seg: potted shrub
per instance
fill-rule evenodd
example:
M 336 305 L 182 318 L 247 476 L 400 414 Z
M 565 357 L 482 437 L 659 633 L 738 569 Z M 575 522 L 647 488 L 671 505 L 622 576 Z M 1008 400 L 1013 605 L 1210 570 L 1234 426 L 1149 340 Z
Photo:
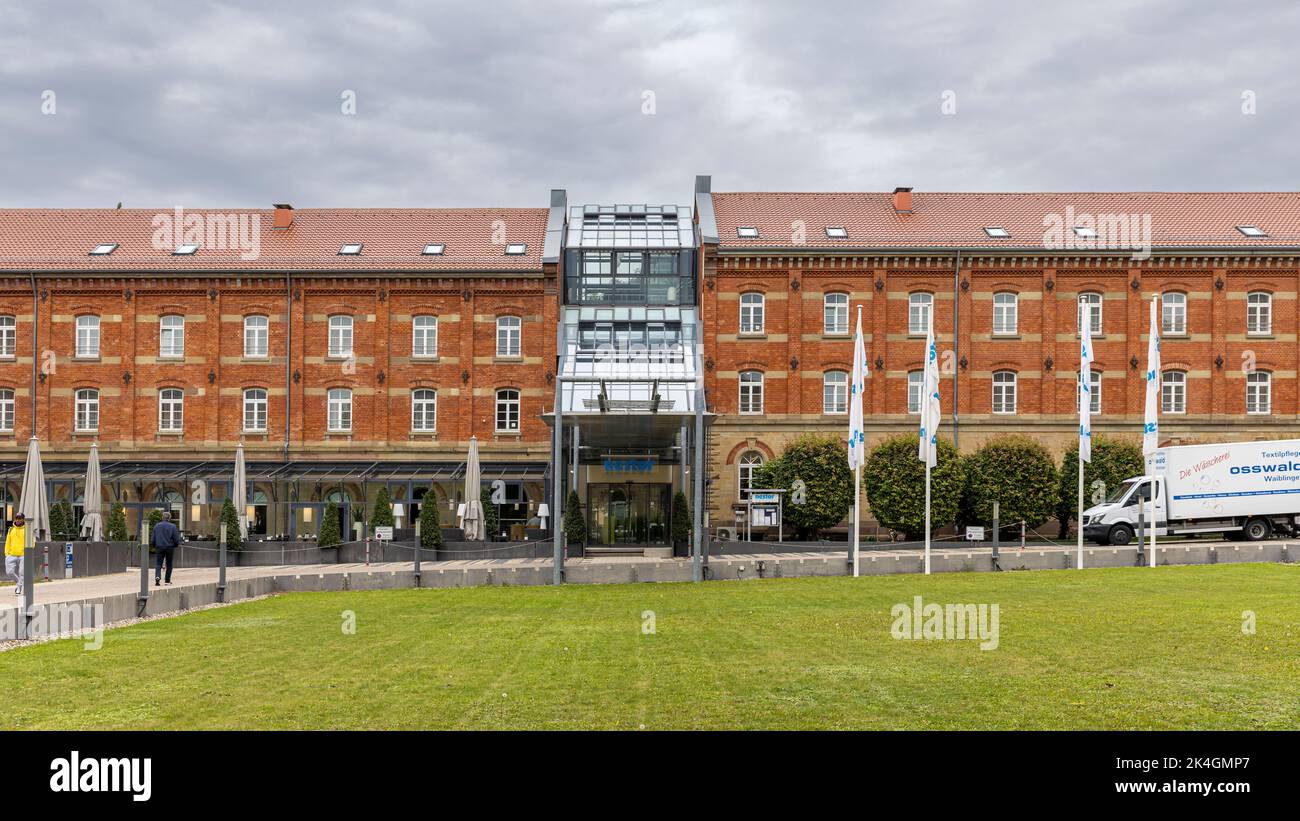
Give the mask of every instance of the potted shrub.
M 436 493 L 432 485 L 425 494 L 420 504 L 419 516 L 420 532 L 420 548 L 435 551 L 442 546 L 443 541 Z
M 685 494 L 679 490 L 674 496 L 671 523 L 671 534 L 675 556 L 686 556 L 691 554 L 691 544 L 690 544 L 692 525 L 691 515 Z
M 563 513 L 562 526 L 565 538 L 569 546 L 580 546 L 585 553 L 587 534 L 586 523 L 579 497 L 576 491 L 571 489 L 566 500 L 565 509 Z
M 341 540 L 340 516 L 338 506 L 334 501 L 328 502 L 323 515 L 317 540 L 317 544 L 320 549 L 320 559 L 322 563 L 336 563 L 338 559 L 338 546 Z

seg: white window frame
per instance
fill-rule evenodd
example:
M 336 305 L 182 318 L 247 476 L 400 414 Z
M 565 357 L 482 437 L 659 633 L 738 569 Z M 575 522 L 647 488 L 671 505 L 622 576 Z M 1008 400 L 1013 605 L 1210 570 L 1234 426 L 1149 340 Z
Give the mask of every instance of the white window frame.
M 16 394 L 13 389 L 5 388 L 0 390 L 0 431 L 10 433 L 14 432 L 16 407 Z
M 428 433 L 436 431 L 437 415 L 437 391 L 429 388 L 418 388 L 411 391 L 411 430 L 415 432 Z
M 176 388 L 163 388 L 158 391 L 158 432 L 174 433 L 183 431 L 184 409 L 184 390 Z
M 84 314 L 77 317 L 75 321 L 75 358 L 87 359 L 98 358 L 100 354 L 101 328 L 100 317 L 92 314 Z
M 1090 374 L 1091 378 L 1090 407 L 1090 415 L 1100 415 L 1102 408 L 1101 371 L 1093 369 Z M 1076 412 L 1079 404 L 1079 385 L 1080 381 L 1076 375 L 1076 398 L 1075 402 Z
M 848 413 L 849 374 L 844 371 L 826 371 L 823 377 L 823 413 L 827 415 L 844 415 Z
M 1188 298 L 1186 293 L 1180 292 L 1167 292 L 1161 294 L 1161 334 L 1169 336 L 1187 336 L 1187 306 Z
M 1257 370 L 1246 374 L 1246 393 L 1245 398 L 1247 415 L 1271 415 L 1271 372 Z
M 912 415 L 921 415 L 922 395 L 924 388 L 924 371 L 920 369 L 908 371 L 907 378 L 907 414 Z
M 918 291 L 908 294 L 908 336 L 925 336 L 928 330 L 930 317 L 933 310 L 934 296 L 931 292 Z
M 263 388 L 246 388 L 243 392 L 243 431 L 253 433 L 266 432 L 268 423 L 268 391 Z M 250 414 L 252 419 L 252 425 L 250 426 Z
M 1161 375 L 1161 413 L 1168 414 L 1186 414 L 1187 373 L 1181 370 L 1173 369 L 1164 371 Z
M 829 335 L 847 335 L 849 331 L 849 294 L 840 292 L 825 293 L 824 299 L 823 322 L 823 333 Z
M 992 378 L 992 413 L 1000 415 L 1013 415 L 1017 412 L 1018 388 L 1018 375 L 1015 371 L 1004 369 L 993 372 Z
M 159 317 L 159 359 L 183 359 L 185 342 L 185 321 L 183 315 L 170 314 Z
M 327 432 L 336 433 L 348 433 L 352 431 L 353 411 L 353 394 L 351 390 L 346 388 L 332 388 L 327 393 Z
M 1248 336 L 1268 336 L 1272 334 L 1272 293 L 1265 291 L 1253 291 L 1247 294 L 1247 321 L 1246 332 Z
M 759 415 L 763 413 L 764 401 L 764 375 L 761 371 L 753 370 L 741 371 L 738 378 L 738 389 L 739 413 L 745 415 Z
M 496 357 L 516 358 L 522 356 L 522 321 L 520 316 L 507 315 L 496 318 Z
M 1089 312 L 1089 316 L 1091 320 L 1091 335 L 1095 337 L 1103 335 L 1104 321 L 1103 313 L 1104 295 L 1098 292 L 1083 292 L 1078 295 L 1076 317 L 1076 336 L 1080 336 L 1085 309 Z
M 352 357 L 354 352 L 354 317 L 344 314 L 339 314 L 328 317 L 328 357 L 335 359 L 347 359 Z
M 92 433 L 99 431 L 100 407 L 100 393 L 98 389 L 88 388 L 82 388 L 74 391 L 74 431 L 82 433 Z
M 0 315 L 0 358 L 14 358 L 16 354 L 16 317 L 12 315 Z
M 746 451 L 737 461 L 737 493 L 739 499 L 744 500 L 748 491 L 752 489 L 754 471 L 766 462 L 761 452 L 755 451 Z
M 521 428 L 521 405 L 520 390 L 513 388 L 501 388 L 496 391 L 495 416 L 495 430 L 499 433 L 519 433 Z M 503 427 L 503 418 L 505 423 Z
M 993 294 L 992 321 L 992 335 L 997 336 L 1015 336 L 1018 332 L 1018 294 L 1010 291 L 1001 291 Z
M 243 357 L 248 358 L 267 358 L 269 354 L 269 316 L 258 314 L 245 316 L 243 326 Z
M 765 330 L 765 294 L 752 291 L 740 294 L 739 323 L 739 333 L 743 335 L 762 335 Z
M 438 318 L 433 315 L 423 314 L 412 317 L 412 357 L 432 359 L 438 356 Z

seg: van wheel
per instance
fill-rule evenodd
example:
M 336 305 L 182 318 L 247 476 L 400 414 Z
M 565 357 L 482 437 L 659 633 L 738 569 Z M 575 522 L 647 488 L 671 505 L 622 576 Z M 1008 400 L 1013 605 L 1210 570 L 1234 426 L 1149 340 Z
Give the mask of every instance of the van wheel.
M 1117 524 L 1110 529 L 1109 534 L 1109 543 L 1112 545 L 1127 545 L 1132 540 L 1134 533 L 1133 529 L 1127 524 Z
M 1261 541 L 1267 539 L 1271 534 L 1271 525 L 1268 520 L 1261 518 L 1254 518 L 1247 521 L 1242 531 L 1245 539 L 1249 541 Z

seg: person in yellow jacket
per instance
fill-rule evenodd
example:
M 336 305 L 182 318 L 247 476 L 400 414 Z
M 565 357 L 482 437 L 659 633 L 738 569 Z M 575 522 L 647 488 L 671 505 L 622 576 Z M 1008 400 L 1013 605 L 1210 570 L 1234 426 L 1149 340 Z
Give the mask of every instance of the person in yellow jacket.
M 5 541 L 5 573 L 15 580 L 15 595 L 21 595 L 23 591 L 23 566 L 26 543 L 25 516 L 20 512 L 14 516 L 13 526 L 9 529 Z

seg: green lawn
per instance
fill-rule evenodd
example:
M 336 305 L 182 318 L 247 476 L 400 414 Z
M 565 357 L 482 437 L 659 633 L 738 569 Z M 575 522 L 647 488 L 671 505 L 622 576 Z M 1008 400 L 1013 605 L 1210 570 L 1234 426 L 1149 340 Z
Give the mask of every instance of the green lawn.
M 605 586 L 489 588 L 294 594 L 111 630 L 99 651 L 85 651 L 80 641 L 63 641 L 0 653 L 0 676 L 6 684 L 0 727 L 11 728 L 1289 728 L 1300 726 L 1300 567 L 1247 565 L 960 574 Z M 975 641 L 901 641 L 890 638 L 891 607 L 916 595 L 930 603 L 997 603 L 1000 607 L 1000 646 L 983 652 Z M 1242 634 L 1242 612 L 1255 612 L 1257 633 Z M 642 634 L 642 611 L 655 611 L 655 634 Z M 341 630 L 345 610 L 356 613 L 356 635 Z

